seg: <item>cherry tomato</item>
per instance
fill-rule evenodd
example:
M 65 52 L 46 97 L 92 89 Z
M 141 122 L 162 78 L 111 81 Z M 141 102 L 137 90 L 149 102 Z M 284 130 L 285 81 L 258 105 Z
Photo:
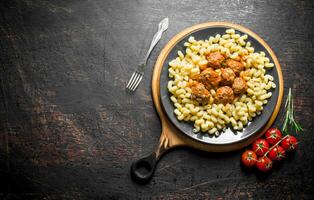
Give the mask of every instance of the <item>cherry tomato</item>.
M 295 150 L 297 148 L 298 144 L 298 143 L 297 139 L 293 136 L 290 135 L 288 136 L 284 139 L 283 140 L 281 143 L 281 145 L 286 151 Z
M 259 158 L 256 164 L 256 166 L 259 171 L 266 172 L 270 171 L 272 167 L 272 162 L 268 157 L 264 156 L 260 158 Z
M 267 140 L 269 144 L 273 145 L 277 143 L 282 138 L 282 134 L 280 130 L 276 128 L 270 128 L 270 130 L 269 128 L 265 134 L 266 140 Z
M 269 151 L 268 156 L 272 161 L 278 161 L 282 160 L 285 156 L 285 152 L 284 148 L 278 145 L 274 147 Z
M 264 139 L 260 139 L 262 138 L 258 139 L 254 142 L 252 147 L 254 152 L 258 155 L 261 156 L 262 156 L 268 151 L 269 147 L 269 146 L 268 142 Z
M 246 150 L 242 155 L 241 159 L 244 166 L 249 167 L 250 167 L 254 166 L 257 160 L 257 156 L 254 151 L 250 150 Z

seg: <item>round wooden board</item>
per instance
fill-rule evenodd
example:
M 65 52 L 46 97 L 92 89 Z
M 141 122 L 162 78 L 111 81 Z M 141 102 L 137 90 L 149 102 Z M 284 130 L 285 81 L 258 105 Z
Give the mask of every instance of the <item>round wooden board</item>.
M 244 147 L 248 145 L 261 136 L 272 124 L 276 118 L 278 113 L 280 109 L 281 104 L 283 95 L 283 79 L 281 70 L 280 65 L 277 58 L 274 53 L 268 45 L 256 34 L 248 29 L 241 26 L 230 23 L 224 22 L 209 22 L 196 25 L 188 28 L 184 30 L 172 38 L 166 45 L 161 52 L 155 64 L 153 72 L 152 81 L 152 93 L 153 99 L 155 106 L 160 118 L 162 126 L 162 131 L 160 139 L 160 144 L 156 151 L 157 159 L 164 152 L 169 149 L 179 146 L 184 146 L 193 148 L 205 151 L 214 152 L 224 152 L 236 150 Z M 159 86 L 160 78 L 161 71 L 167 56 L 176 43 L 190 33 L 195 31 L 214 26 L 223 26 L 233 28 L 237 30 L 241 31 L 255 38 L 268 51 L 272 58 L 278 71 L 279 83 L 279 87 L 276 88 L 279 89 L 279 94 L 275 108 L 269 120 L 260 132 L 255 134 L 247 139 L 240 142 L 224 145 L 213 145 L 202 143 L 187 137 L 182 133 L 171 123 L 166 115 L 163 110 L 160 100 Z

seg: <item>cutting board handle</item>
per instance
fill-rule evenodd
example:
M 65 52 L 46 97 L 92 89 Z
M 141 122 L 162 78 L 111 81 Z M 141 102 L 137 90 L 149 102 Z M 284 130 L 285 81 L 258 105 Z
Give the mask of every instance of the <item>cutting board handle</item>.
M 172 148 L 169 145 L 169 141 L 167 137 L 166 138 L 164 134 L 161 134 L 161 139 L 160 137 L 159 145 L 154 152 L 132 163 L 131 168 L 131 176 L 133 180 L 139 183 L 145 183 L 149 181 L 152 177 L 156 168 L 156 166 L 159 160 L 165 152 Z

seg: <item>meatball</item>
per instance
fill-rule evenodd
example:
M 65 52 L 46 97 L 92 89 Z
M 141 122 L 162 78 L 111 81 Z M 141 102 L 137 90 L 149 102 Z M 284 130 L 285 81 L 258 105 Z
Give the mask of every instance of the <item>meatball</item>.
M 232 69 L 236 75 L 239 75 L 242 70 L 244 69 L 244 65 L 240 62 L 235 60 L 229 59 L 227 60 L 226 61 L 226 66 Z
M 234 81 L 232 85 L 232 87 L 234 91 L 235 94 L 240 94 L 245 92 L 247 88 L 246 82 L 243 78 L 237 77 Z
M 213 52 L 208 54 L 207 53 L 206 58 L 208 62 L 208 66 L 216 69 L 217 68 L 221 68 L 221 65 L 224 60 L 225 60 L 224 56 L 221 53 L 217 52 Z
M 232 103 L 234 99 L 234 94 L 232 88 L 228 86 L 224 86 L 219 88 L 218 88 L 215 95 L 215 103 L 221 103 L 223 104 Z
M 208 102 L 211 96 L 210 93 L 205 87 L 202 83 L 196 82 L 192 84 L 190 88 L 191 88 L 192 92 L 192 96 L 191 94 L 192 99 L 194 99 L 200 103 L 201 103 L 205 102 L 204 103 Z
M 233 82 L 236 76 L 232 69 L 230 68 L 222 68 L 221 71 L 221 75 L 222 79 L 221 84 L 224 85 L 232 85 Z
M 208 68 L 201 72 L 201 73 L 198 78 L 198 81 L 204 84 L 204 85 L 208 90 L 214 87 L 217 87 L 219 84 L 221 80 L 221 78 L 219 74 L 211 68 Z

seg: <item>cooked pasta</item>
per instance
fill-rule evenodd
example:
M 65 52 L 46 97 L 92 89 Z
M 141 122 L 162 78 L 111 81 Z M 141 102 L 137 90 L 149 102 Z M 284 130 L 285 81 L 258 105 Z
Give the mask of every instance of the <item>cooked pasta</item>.
M 174 112 L 178 119 L 182 121 L 190 121 L 194 122 L 194 132 L 206 132 L 210 134 L 220 135 L 229 125 L 235 130 L 241 130 L 251 121 L 263 112 L 263 105 L 267 104 L 268 100 L 272 95 L 271 89 L 276 88 L 276 84 L 273 82 L 274 78 L 265 72 L 274 66 L 264 52 L 256 52 L 251 42 L 247 42 L 248 36 L 239 34 L 233 29 L 227 29 L 224 35 L 217 34 L 216 36 L 212 36 L 205 40 L 196 40 L 192 35 L 184 45 L 186 47 L 185 52 L 178 51 L 178 56 L 173 60 L 169 62 L 169 76 L 171 79 L 168 83 L 168 89 L 171 94 L 170 98 L 175 107 Z M 224 83 L 228 83 L 233 81 L 231 100 L 224 101 L 226 97 L 225 92 L 219 100 L 219 94 L 220 90 L 227 89 L 228 86 L 221 89 L 217 89 L 223 81 L 215 85 L 213 81 L 209 87 L 206 83 L 200 84 L 198 88 L 191 86 L 195 77 L 198 77 L 197 81 L 201 81 L 200 77 L 206 70 L 211 73 L 211 77 L 216 74 L 220 77 L 224 78 L 223 73 L 228 72 L 227 77 L 233 80 L 226 79 Z M 220 59 L 219 55 L 223 55 L 221 63 L 221 67 L 217 67 L 208 55 L 216 56 L 215 61 Z M 244 68 L 232 68 L 234 66 L 232 62 L 241 62 Z M 234 71 L 224 71 L 223 66 L 227 64 Z M 204 101 L 200 102 L 196 97 L 199 97 L 195 91 L 202 91 L 200 98 Z M 238 81 L 240 89 L 237 88 L 236 81 Z M 233 77 L 240 78 L 240 82 Z M 241 86 L 241 80 L 245 85 Z M 214 55 L 215 51 L 219 53 Z

